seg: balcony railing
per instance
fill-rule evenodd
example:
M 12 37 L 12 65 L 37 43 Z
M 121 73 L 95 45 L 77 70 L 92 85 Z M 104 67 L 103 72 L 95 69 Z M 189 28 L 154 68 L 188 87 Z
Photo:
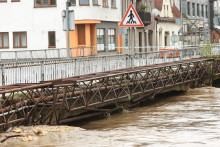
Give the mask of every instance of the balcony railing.
M 151 24 L 151 16 L 150 12 L 146 12 L 146 13 L 142 11 L 141 11 L 139 12 L 138 13 L 138 14 L 140 17 L 144 25 L 146 26 L 150 24 Z

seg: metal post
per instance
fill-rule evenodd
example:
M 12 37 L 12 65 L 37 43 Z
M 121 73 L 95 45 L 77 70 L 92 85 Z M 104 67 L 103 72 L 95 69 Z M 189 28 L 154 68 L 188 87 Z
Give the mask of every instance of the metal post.
M 2 84 L 1 82 L 2 86 L 5 85 L 5 76 L 4 72 L 5 68 L 4 69 L 4 64 L 1 65 L 2 78 L 1 76 L 2 80 Z
M 18 60 L 17 53 L 17 51 L 15 51 L 15 56 L 16 62 Z
M 69 7 L 70 3 L 69 0 L 66 2 L 66 13 L 67 27 L 67 58 L 70 58 L 70 53 L 69 40 Z
M 82 51 L 81 55 L 83 58 L 84 54 L 84 48 L 82 46 L 82 50 L 81 53 Z
M 33 53 L 31 49 L 30 52 L 31 60 L 33 60 Z
M 60 59 L 60 49 L 56 50 L 58 51 L 58 59 Z
M 94 53 L 94 46 L 92 46 L 91 50 L 91 54 L 93 57 Z
M 41 71 L 41 81 L 44 81 L 44 62 L 42 61 L 40 65 Z
M 45 59 L 47 59 L 47 50 L 45 48 Z
M 130 31 L 129 35 L 130 33 L 129 38 L 129 54 L 131 61 L 130 66 L 133 70 L 134 66 L 134 27 L 130 27 L 129 29 Z

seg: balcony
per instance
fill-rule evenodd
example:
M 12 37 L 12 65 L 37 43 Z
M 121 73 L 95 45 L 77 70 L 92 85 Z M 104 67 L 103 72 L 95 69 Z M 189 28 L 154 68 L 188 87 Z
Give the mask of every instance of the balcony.
M 140 18 L 145 26 L 152 24 L 151 23 L 151 16 L 150 12 L 147 12 L 139 11 L 138 14 L 140 17 Z

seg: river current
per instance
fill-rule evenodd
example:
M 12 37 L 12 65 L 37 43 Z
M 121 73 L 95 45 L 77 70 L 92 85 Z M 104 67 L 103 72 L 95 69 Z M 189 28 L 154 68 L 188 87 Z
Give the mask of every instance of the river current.
M 206 87 L 202 88 L 192 89 L 184 93 L 179 94 L 176 96 L 170 96 L 165 98 L 161 98 L 156 102 L 146 106 L 135 108 L 129 111 L 126 111 L 122 113 L 118 113 L 105 118 L 87 122 L 80 126 L 83 130 L 74 130 L 62 132 L 51 133 L 45 136 L 40 137 L 36 140 L 28 142 L 16 141 L 9 141 L 7 146 L 26 147 L 34 146 L 51 147 L 55 146 L 66 147 L 129 147 L 156 146 L 154 147 L 163 146 L 169 146 L 173 147 L 180 146 L 186 147 L 191 146 L 199 147 L 204 146 L 220 147 L 220 88 Z

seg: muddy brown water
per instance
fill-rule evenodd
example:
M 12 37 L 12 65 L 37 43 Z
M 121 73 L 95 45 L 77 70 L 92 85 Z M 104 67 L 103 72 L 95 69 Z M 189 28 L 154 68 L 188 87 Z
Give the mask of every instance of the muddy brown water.
M 127 147 L 150 146 L 174 146 L 172 147 L 181 146 L 193 146 L 198 147 L 205 146 L 220 147 L 220 88 L 215 88 L 208 87 L 204 88 L 193 89 L 181 94 L 177 96 L 173 96 L 161 99 L 155 103 L 147 106 L 137 108 L 121 113 L 115 114 L 105 118 L 88 122 L 80 126 L 86 130 L 75 130 L 51 133 L 28 142 L 23 142 L 17 139 L 11 139 L 7 141 L 7 146 L 24 147 L 36 146 L 49 147 L 57 146 L 60 147 L 71 147 L 69 146 L 78 147 L 110 147 Z

